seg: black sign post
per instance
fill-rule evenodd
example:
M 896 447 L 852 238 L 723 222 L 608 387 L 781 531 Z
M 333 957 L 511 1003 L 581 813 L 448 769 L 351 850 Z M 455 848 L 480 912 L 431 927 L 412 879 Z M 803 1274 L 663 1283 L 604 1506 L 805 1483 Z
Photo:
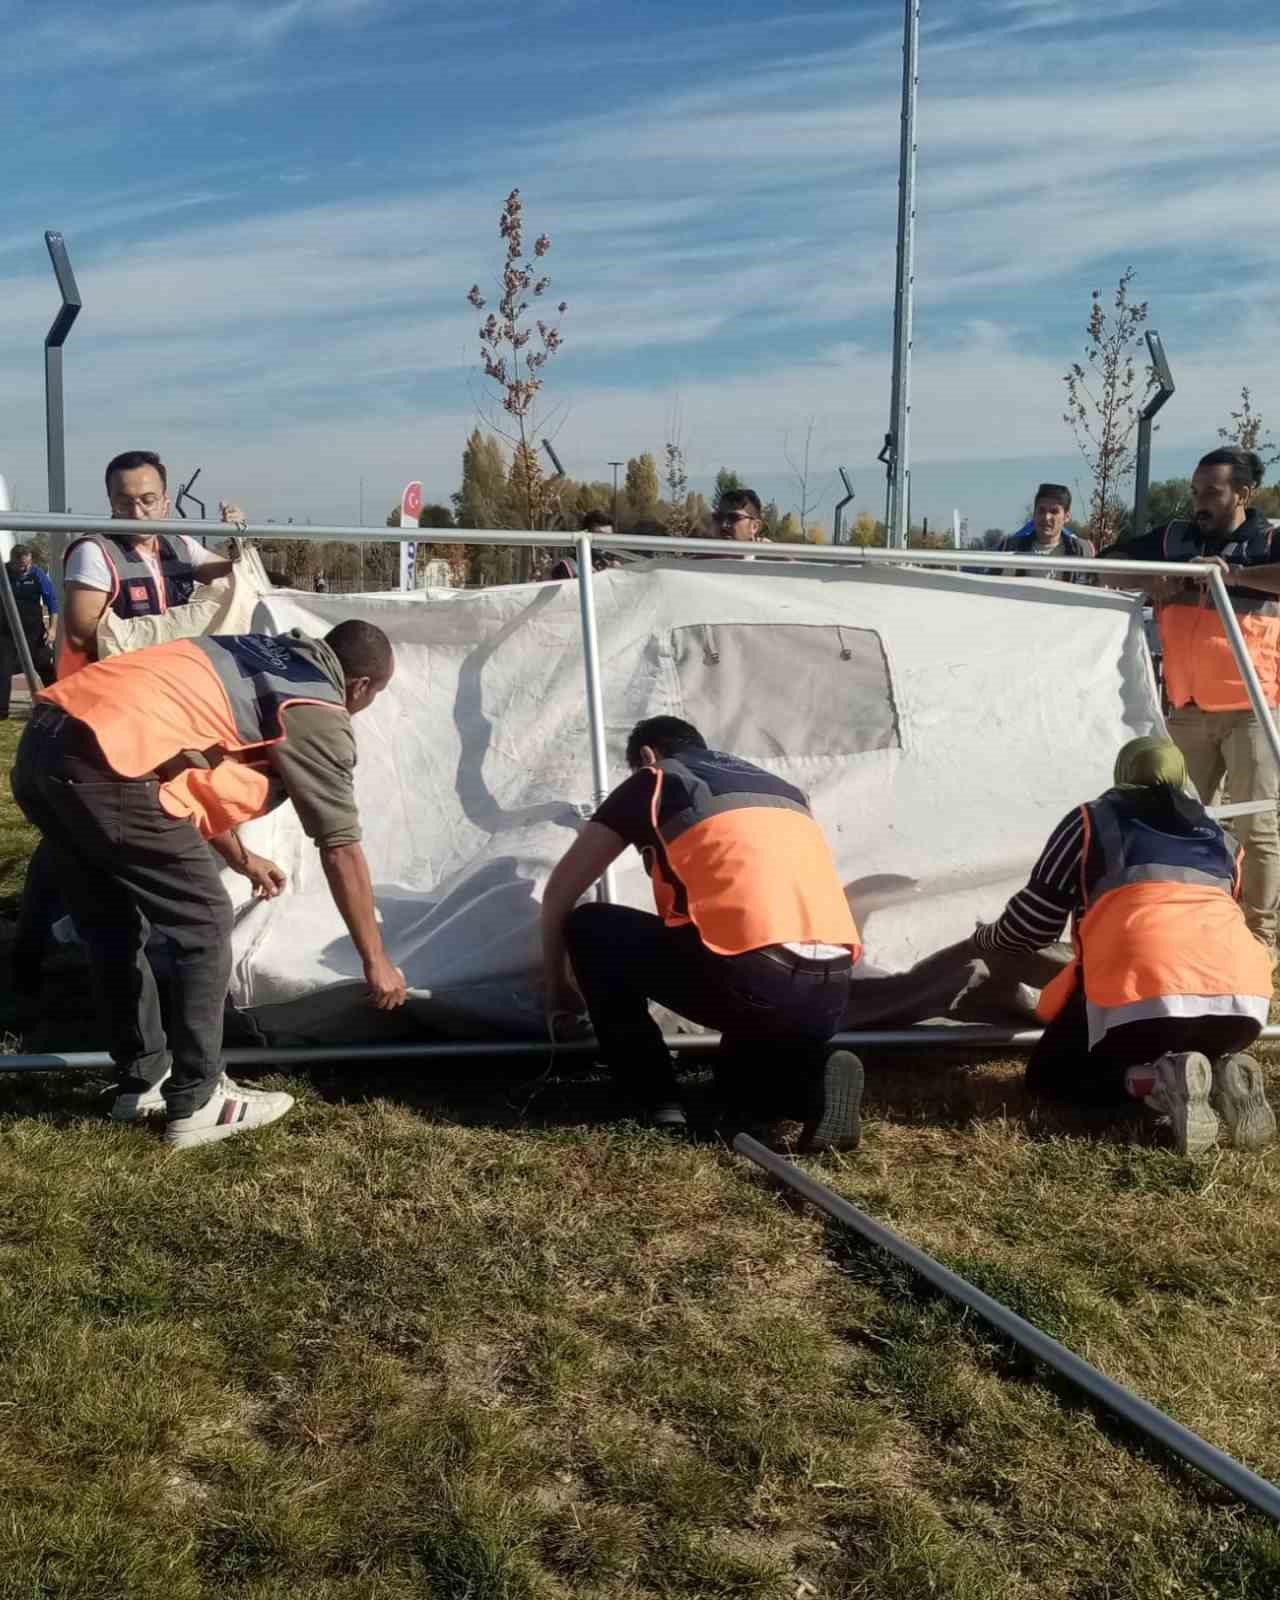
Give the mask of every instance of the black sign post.
M 82 307 L 82 302 L 69 259 L 64 239 L 59 231 L 46 231 L 45 239 L 62 300 L 62 304 L 45 339 L 45 375 L 49 512 L 56 513 L 66 512 L 66 479 L 62 347 Z

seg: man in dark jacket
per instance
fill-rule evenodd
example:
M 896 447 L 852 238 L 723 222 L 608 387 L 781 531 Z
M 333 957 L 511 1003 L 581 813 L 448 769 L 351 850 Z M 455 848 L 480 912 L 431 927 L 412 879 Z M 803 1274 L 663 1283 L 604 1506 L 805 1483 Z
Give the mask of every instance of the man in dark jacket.
M 46 686 L 54 682 L 55 672 L 52 647 L 58 609 L 55 591 L 46 573 L 34 563 L 33 553 L 28 546 L 15 545 L 5 569 L 7 578 L 14 595 L 22 628 L 38 675 Z M 0 613 L 0 719 L 8 717 L 10 705 L 12 677 L 23 668 L 18 645 L 12 636 L 6 614 Z

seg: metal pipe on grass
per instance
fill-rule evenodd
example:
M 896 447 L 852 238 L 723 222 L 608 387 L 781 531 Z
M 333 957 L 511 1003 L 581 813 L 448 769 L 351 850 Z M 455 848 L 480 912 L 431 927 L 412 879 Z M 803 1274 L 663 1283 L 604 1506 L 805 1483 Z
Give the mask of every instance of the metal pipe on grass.
M 1107 1376 L 1047 1334 L 813 1178 L 796 1165 L 743 1133 L 734 1140 L 734 1148 L 824 1213 L 897 1259 L 951 1300 L 963 1306 L 1098 1402 L 1101 1406 L 1210 1477 L 1255 1509 L 1280 1523 L 1280 1489 Z

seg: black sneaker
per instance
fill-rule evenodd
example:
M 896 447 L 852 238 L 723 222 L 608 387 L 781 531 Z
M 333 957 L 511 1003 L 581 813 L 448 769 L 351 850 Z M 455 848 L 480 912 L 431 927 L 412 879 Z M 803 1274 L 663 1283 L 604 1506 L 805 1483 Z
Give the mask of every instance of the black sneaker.
M 861 1134 L 860 1109 L 864 1083 L 864 1068 L 858 1057 L 847 1050 L 837 1050 L 829 1056 L 823 1069 L 819 1086 L 815 1086 L 813 1113 L 805 1124 L 798 1148 L 799 1152 L 816 1153 L 832 1150 L 851 1150 L 859 1146 Z

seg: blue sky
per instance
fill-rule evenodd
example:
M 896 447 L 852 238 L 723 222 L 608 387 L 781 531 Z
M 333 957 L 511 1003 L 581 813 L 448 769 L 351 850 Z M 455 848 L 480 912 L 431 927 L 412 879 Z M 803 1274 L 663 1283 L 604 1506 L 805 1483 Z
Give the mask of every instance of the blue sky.
M 564 352 L 548 369 L 547 397 L 560 411 L 557 447 L 575 477 L 607 477 L 606 460 L 660 448 L 677 413 L 695 487 L 727 463 L 785 505 L 793 501 L 784 453 L 814 420 L 815 479 L 845 463 L 864 508 L 880 506 L 883 476 L 874 461 L 887 421 L 902 13 L 897 3 L 835 6 L 700 5 L 462 4 L 449 0 L 252 0 L 99 6 L 0 0 L 3 210 L 0 228 L 0 467 L 25 508 L 44 504 L 41 340 L 57 303 L 41 233 L 57 226 L 68 239 L 87 306 L 66 349 L 70 500 L 79 509 L 101 505 L 100 466 L 120 447 L 156 447 L 179 475 L 200 464 L 208 497 L 237 497 L 255 516 L 354 522 L 363 475 L 367 516 L 380 520 L 409 476 L 439 498 L 456 486 L 461 447 L 482 393 L 467 287 L 492 283 L 499 257 L 495 220 L 508 188 L 521 187 L 532 229 L 551 233 L 554 292 L 568 301 Z M 1279 432 L 1280 216 L 1280 16 L 1273 4 L 1244 0 L 1221 29 L 1185 0 L 924 0 L 912 509 L 938 520 L 958 504 L 975 528 L 1014 525 L 1041 476 L 1085 484 L 1063 414 L 1062 370 L 1079 353 L 1090 292 L 1133 264 L 1179 381 L 1157 437 L 1156 475 L 1188 470 L 1246 383 Z

